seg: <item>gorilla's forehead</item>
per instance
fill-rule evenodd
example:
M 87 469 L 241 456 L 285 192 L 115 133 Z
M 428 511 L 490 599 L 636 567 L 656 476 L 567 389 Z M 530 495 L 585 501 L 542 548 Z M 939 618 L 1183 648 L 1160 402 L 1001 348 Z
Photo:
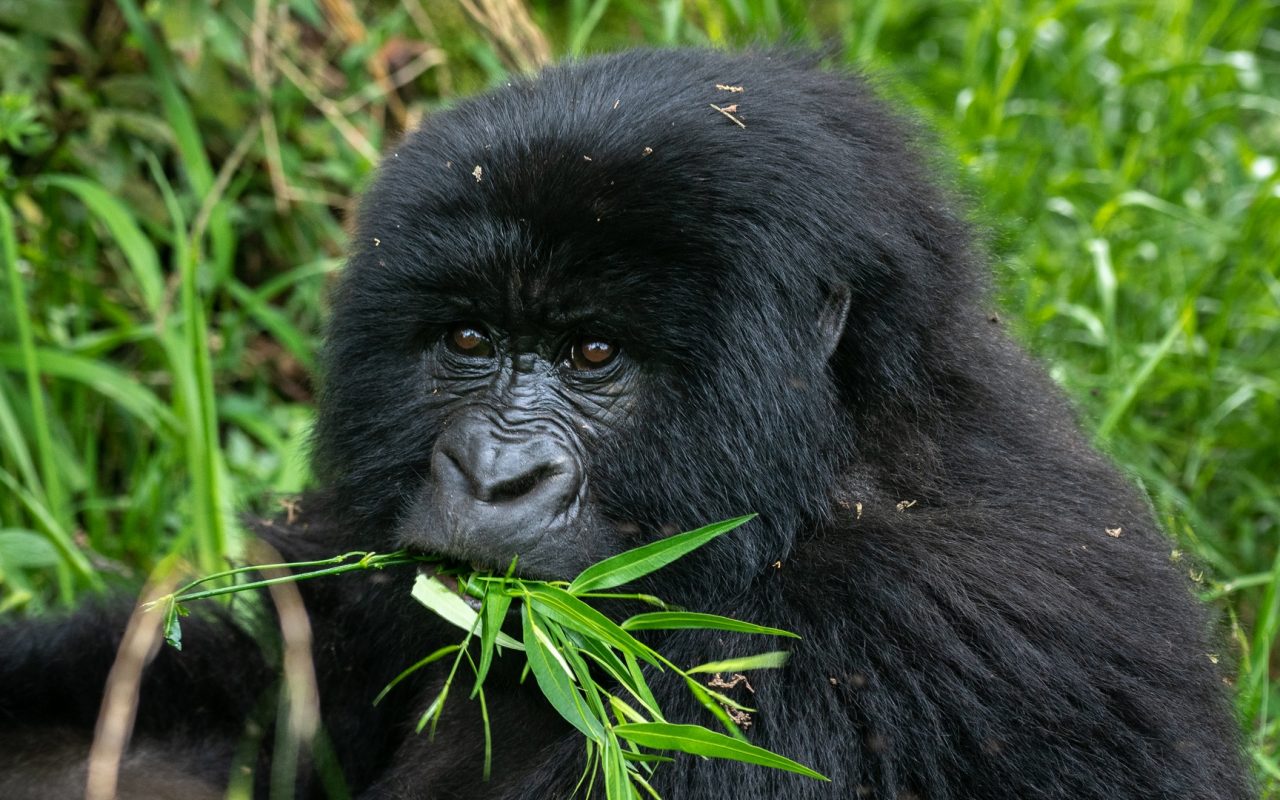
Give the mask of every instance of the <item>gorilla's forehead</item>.
M 362 240 L 401 238 L 418 265 L 454 287 L 465 281 L 573 288 L 576 282 L 627 284 L 621 296 L 636 298 L 632 283 L 656 281 L 678 293 L 682 280 L 700 285 L 759 280 L 760 287 L 796 282 L 806 269 L 818 276 L 840 253 L 834 232 L 848 221 L 831 218 L 859 188 L 862 162 L 874 155 L 865 142 L 887 133 L 868 128 L 865 136 L 838 135 L 811 118 L 825 113 L 824 104 L 848 105 L 858 85 L 804 70 L 805 86 L 827 95 L 819 101 L 795 92 L 801 67 L 789 62 L 657 51 L 624 56 L 629 68 L 619 69 L 608 57 L 550 70 L 535 79 L 514 83 L 435 115 L 388 156 L 366 201 L 359 226 Z
M 692 267 L 687 255 L 660 259 L 620 238 L 572 236 L 553 241 L 529 220 L 497 220 L 482 217 L 453 226 L 450 233 L 430 236 L 430 243 L 413 249 L 410 261 L 398 256 L 395 260 L 413 265 L 401 270 L 402 284 L 387 287 L 398 298 L 406 287 L 422 314 L 438 322 L 462 319 L 479 319 L 510 332 L 553 332 L 589 328 L 598 333 L 647 338 L 645 331 L 679 330 L 693 320 L 707 317 L 706 298 L 722 275 L 717 270 Z

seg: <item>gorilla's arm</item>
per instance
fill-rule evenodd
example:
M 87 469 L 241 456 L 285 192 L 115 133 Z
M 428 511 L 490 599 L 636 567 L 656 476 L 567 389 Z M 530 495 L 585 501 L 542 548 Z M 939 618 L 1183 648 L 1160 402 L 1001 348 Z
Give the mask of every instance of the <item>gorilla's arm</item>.
M 83 793 L 84 765 L 106 683 L 132 609 L 128 602 L 94 604 L 67 616 L 0 625 L 0 718 L 0 792 L 8 798 L 78 796 Z M 144 672 L 131 752 L 121 766 L 121 796 L 199 797 L 196 787 L 226 783 L 232 751 L 244 732 L 245 721 L 274 680 L 257 644 L 244 632 L 220 616 L 201 611 L 183 620 L 184 650 L 180 653 L 165 645 Z M 167 779 L 165 764 L 182 765 Z

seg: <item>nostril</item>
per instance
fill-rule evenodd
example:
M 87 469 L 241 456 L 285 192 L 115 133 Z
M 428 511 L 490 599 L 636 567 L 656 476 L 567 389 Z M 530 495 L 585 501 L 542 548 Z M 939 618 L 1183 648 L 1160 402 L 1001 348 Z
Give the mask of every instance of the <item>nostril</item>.
M 471 484 L 472 480 L 470 474 L 460 459 L 451 452 L 443 451 L 443 455 L 448 466 L 467 482 Z
M 502 506 L 505 511 L 514 513 L 517 506 L 531 510 L 544 508 L 551 509 L 563 505 L 575 494 L 581 483 L 580 471 L 572 454 L 555 442 L 536 437 L 511 441 L 463 428 L 438 440 L 432 459 L 432 473 L 442 501 L 456 510 L 475 504 Z
M 471 495 L 475 495 L 476 485 L 474 479 L 462 460 L 451 452 L 444 450 L 439 450 L 432 459 L 434 477 L 443 485 L 449 486 L 455 491 L 462 490 Z
M 560 471 L 554 464 L 541 464 L 515 476 L 495 479 L 486 485 L 478 486 L 477 498 L 486 502 L 499 503 L 515 500 L 533 492 L 536 488 Z

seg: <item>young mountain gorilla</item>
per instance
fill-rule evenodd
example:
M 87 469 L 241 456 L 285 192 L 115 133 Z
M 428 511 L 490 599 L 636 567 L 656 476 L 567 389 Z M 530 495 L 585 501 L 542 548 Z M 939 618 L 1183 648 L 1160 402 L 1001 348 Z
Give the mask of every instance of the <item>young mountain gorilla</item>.
M 389 155 L 365 202 L 328 333 L 315 461 L 324 489 L 303 500 L 299 518 L 257 526 L 289 560 L 404 546 L 501 571 L 517 553 L 522 574 L 565 579 L 595 560 L 667 534 L 754 510 L 760 518 L 652 577 L 642 588 L 689 607 L 795 631 L 804 638 L 767 643 L 721 633 L 675 632 L 652 641 L 676 662 L 690 665 L 774 647 L 792 650 L 786 669 L 754 673 L 729 692 L 755 708 L 749 739 L 830 775 L 831 784 L 737 763 L 681 757 L 656 769 L 655 786 L 669 800 L 720 798 L 1131 798 L 1247 798 L 1251 792 L 1205 611 L 1196 604 L 1145 501 L 1087 441 L 1059 392 L 1008 338 L 988 309 L 982 258 L 903 122 L 860 81 L 787 56 L 672 51 L 627 53 L 559 67 L 440 113 Z M 412 730 L 448 663 L 425 670 L 375 707 L 371 700 L 401 669 L 459 635 L 409 599 L 413 570 L 328 578 L 300 585 L 312 625 L 324 731 L 347 783 L 359 798 L 565 798 L 583 770 L 583 741 L 520 676 L 516 656 L 486 682 L 495 749 L 492 781 L 481 783 L 483 741 L 477 706 L 455 692 L 434 742 Z M 184 651 L 164 650 L 146 673 L 125 781 L 225 783 L 255 707 L 272 703 L 275 673 L 250 637 L 216 616 L 187 620 Z M 0 665 L 3 796 L 57 797 L 50 775 L 77 775 L 126 615 L 101 610 L 4 628 Z M 657 683 L 671 719 L 710 722 L 681 685 Z M 303 768 L 298 796 L 325 797 L 322 779 Z M 256 768 L 261 795 L 269 782 L 270 733 Z

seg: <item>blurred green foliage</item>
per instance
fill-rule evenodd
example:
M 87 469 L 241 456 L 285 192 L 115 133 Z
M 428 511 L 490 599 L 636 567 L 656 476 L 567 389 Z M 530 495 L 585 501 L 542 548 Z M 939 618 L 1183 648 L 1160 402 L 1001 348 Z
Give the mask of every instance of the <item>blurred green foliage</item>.
M 1098 440 L 1143 483 L 1173 536 L 1172 553 L 1223 609 L 1236 652 L 1241 713 L 1269 797 L 1280 787 L 1280 657 L 1273 651 L 1280 613 L 1280 11 L 1272 0 L 1234 3 L 926 0 L 804 3 L 787 0 L 543 0 L 527 6 L 515 0 L 221 0 L 0 0 L 0 482 L 0 610 L 41 609 L 111 582 L 136 581 L 170 555 L 212 571 L 239 545 L 238 510 L 278 511 L 277 502 L 305 486 L 312 371 L 327 282 L 342 258 L 345 222 L 379 152 L 432 110 L 554 57 L 646 44 L 794 43 L 819 47 L 834 64 L 861 64 L 886 91 L 917 115 L 959 162 L 952 177 L 987 233 L 1005 315 L 1079 403 Z

